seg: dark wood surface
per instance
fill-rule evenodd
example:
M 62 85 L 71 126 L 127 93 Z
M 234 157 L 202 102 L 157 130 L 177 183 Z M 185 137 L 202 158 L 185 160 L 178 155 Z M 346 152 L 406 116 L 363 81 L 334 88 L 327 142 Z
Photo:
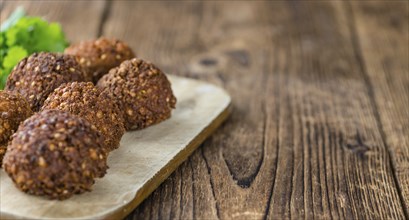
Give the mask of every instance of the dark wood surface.
M 231 219 L 235 218 L 250 219 L 316 218 L 321 219 L 409 219 L 409 25 L 409 3 L 405 1 L 316 1 L 224 2 L 145 1 L 2 1 L 1 5 L 1 22 L 19 5 L 24 5 L 30 15 L 43 16 L 49 20 L 61 22 L 68 38 L 73 42 L 103 36 L 120 38 L 130 44 L 138 56 L 153 61 L 166 72 L 208 81 L 223 87 L 232 95 L 233 111 L 229 119 L 147 199 L 126 219 Z

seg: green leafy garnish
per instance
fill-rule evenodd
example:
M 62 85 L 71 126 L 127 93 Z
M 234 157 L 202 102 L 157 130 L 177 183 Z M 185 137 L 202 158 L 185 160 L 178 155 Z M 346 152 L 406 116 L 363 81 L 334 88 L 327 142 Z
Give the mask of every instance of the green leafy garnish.
M 13 56 L 9 55 L 4 58 L 3 65 L 5 69 L 10 70 L 14 67 L 16 63 L 17 63 L 22 59 L 28 55 L 28 53 L 23 47 L 19 46 L 13 46 L 8 49 L 8 54 L 13 54 L 11 55 Z
M 0 38 L 0 89 L 3 89 L 8 76 L 15 65 L 23 58 L 35 52 L 45 51 L 52 52 L 63 52 L 68 45 L 61 27 L 58 23 L 49 23 L 45 20 L 39 17 L 32 17 L 26 16 L 23 9 L 19 8 L 1 25 Z

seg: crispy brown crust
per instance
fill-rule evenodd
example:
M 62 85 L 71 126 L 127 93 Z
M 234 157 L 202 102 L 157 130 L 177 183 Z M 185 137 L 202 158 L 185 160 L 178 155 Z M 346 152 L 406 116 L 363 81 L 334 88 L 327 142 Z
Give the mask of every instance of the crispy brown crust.
M 72 44 L 70 47 L 66 48 L 65 53 L 75 55 L 80 63 L 92 79 L 93 82 L 95 83 L 112 68 L 119 66 L 121 62 L 135 57 L 135 55 L 131 48 L 128 45 L 121 41 L 116 39 L 108 39 L 103 37 L 93 41 L 84 41 L 76 44 Z
M 20 93 L 29 103 L 32 110 L 34 111 L 38 111 L 50 93 L 61 84 L 73 81 L 89 81 L 82 68 L 77 62 L 73 56 L 68 55 L 44 52 L 39 53 L 35 53 L 19 62 L 9 76 L 6 85 L 5 90 L 16 92 Z
M 78 116 L 82 117 L 95 126 L 102 134 L 105 140 L 104 141 L 107 150 L 111 151 L 119 147 L 120 140 L 125 131 L 123 117 L 118 107 L 115 103 L 106 93 L 102 93 L 100 89 L 95 87 L 91 82 L 73 82 L 71 83 L 63 84 L 51 93 L 43 105 L 42 110 L 49 109 L 58 109 L 69 112 Z
M 116 101 L 123 113 L 125 121 L 125 127 L 127 130 L 134 129 L 141 129 L 164 120 L 170 117 L 172 108 L 175 108 L 176 99 L 172 92 L 170 83 L 164 73 L 151 63 L 136 58 L 122 62 L 120 66 L 111 70 L 98 81 L 97 86 L 101 88 L 111 96 Z
M 7 144 L 0 144 L 0 164 L 1 162 L 0 167 L 2 166 L 2 161 L 6 152 L 7 148 Z
M 17 129 L 20 123 L 33 114 L 29 105 L 23 97 L 18 94 L 9 92 L 9 91 L 0 90 L 0 168 L 1 166 L 1 162 L 3 157 L 6 150 L 7 144 L 11 136 Z
M 34 115 L 22 123 L 19 127 L 18 131 L 13 135 L 11 144 L 8 147 L 4 160 L 4 169 L 12 179 L 16 186 L 21 190 L 27 193 L 61 200 L 69 198 L 74 194 L 78 194 L 90 190 L 95 181 L 95 178 L 104 176 L 108 167 L 106 163 L 107 155 L 103 146 L 103 140 L 100 133 L 96 130 L 85 120 L 77 116 L 58 110 L 45 110 Z

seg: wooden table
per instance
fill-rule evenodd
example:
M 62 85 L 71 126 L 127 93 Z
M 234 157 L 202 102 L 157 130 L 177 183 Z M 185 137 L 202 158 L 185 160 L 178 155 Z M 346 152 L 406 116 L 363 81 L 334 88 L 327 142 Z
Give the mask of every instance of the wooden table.
M 409 5 L 407 1 L 292 1 L 248 2 L 192 2 L 70 1 L 39 1 L 31 2 L 1 1 L 1 21 L 18 5 L 24 5 L 30 15 L 44 16 L 47 20 L 60 22 L 71 42 L 103 36 L 120 38 L 129 43 L 140 57 L 153 61 L 166 72 L 208 81 L 225 88 L 233 97 L 233 112 L 227 122 L 212 136 L 145 201 L 126 219 L 217 219 L 240 218 L 244 219 L 323 218 L 409 219 L 409 41 L 408 37 Z

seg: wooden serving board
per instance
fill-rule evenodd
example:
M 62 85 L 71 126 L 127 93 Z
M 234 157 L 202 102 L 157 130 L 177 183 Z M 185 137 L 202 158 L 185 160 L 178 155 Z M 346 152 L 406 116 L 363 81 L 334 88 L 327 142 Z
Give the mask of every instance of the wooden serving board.
M 76 195 L 65 201 L 51 201 L 41 197 L 31 196 L 21 192 L 14 186 L 11 180 L 2 169 L 0 173 L 0 219 L 118 219 L 125 217 L 152 192 L 227 118 L 229 113 L 231 100 L 228 94 L 222 89 L 212 85 L 194 80 L 173 76 L 169 76 L 175 95 L 179 101 L 169 120 L 143 130 L 128 132 L 122 138 L 120 148 L 112 152 L 108 159 L 109 170 L 105 177 L 97 180 L 92 191 L 81 195 Z

